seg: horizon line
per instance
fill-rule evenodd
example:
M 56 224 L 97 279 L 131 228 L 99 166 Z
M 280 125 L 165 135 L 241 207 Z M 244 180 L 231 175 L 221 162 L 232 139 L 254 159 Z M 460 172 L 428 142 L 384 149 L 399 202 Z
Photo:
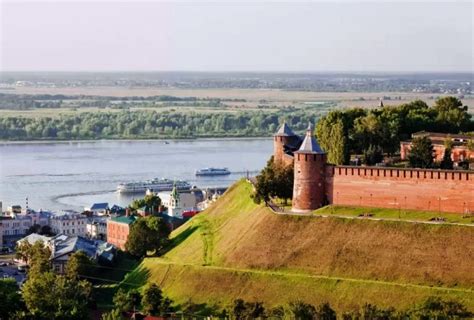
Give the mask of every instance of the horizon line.
M 452 71 L 440 70 L 404 70 L 400 71 L 380 70 L 310 70 L 306 71 L 298 70 L 177 70 L 119 70 L 121 69 L 113 70 L 49 70 L 45 69 L 43 70 L 0 70 L 0 74 L 3 73 L 269 73 L 267 74 L 275 73 L 298 74 L 323 74 L 327 73 L 338 74 L 348 74 L 352 73 L 357 74 L 422 74 L 443 73 L 474 74 L 474 70 L 468 71 L 450 70 Z

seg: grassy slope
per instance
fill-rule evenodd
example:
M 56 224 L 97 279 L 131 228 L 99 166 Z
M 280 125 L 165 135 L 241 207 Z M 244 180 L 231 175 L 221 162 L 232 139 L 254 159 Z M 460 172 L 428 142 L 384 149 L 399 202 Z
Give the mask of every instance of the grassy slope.
M 239 297 L 250 300 L 261 300 L 271 305 L 281 304 L 297 298 L 313 303 L 328 301 L 339 310 L 350 309 L 361 303 L 370 302 L 381 305 L 403 308 L 430 295 L 442 295 L 462 301 L 474 310 L 474 276 L 472 272 L 474 229 L 470 227 L 432 225 L 308 217 L 282 216 L 271 213 L 267 208 L 253 204 L 249 196 L 252 187 L 243 181 L 232 187 L 221 200 L 208 210 L 187 223 L 172 234 L 176 246 L 162 258 L 147 258 L 137 271 L 129 275 L 125 282 L 141 282 L 150 281 L 159 283 L 170 297 L 179 302 L 212 303 L 225 304 Z

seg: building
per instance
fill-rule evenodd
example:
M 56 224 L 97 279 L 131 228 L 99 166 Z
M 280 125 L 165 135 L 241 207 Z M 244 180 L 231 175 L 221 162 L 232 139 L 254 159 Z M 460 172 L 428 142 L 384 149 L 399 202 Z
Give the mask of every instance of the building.
M 72 235 L 82 236 L 86 236 L 87 232 L 86 228 L 87 222 L 87 216 L 77 212 L 73 211 L 64 211 L 57 214 L 52 215 L 50 219 L 50 225 L 53 233 L 57 234 Z
M 304 139 L 297 138 L 285 122 L 274 136 L 274 163 L 294 166 L 294 185 L 292 207 L 293 212 L 308 212 L 328 204 L 354 206 L 379 207 L 384 208 L 446 212 L 451 212 L 463 214 L 474 213 L 474 171 L 427 169 L 408 169 L 384 167 L 344 166 L 337 166 L 327 163 L 326 153 L 321 149 L 312 133 L 312 127 L 308 128 Z M 453 134 L 452 139 L 464 139 Z M 455 142 L 464 143 L 464 140 Z
M 63 234 L 52 237 L 48 237 L 33 233 L 17 241 L 18 246 L 26 242 L 32 245 L 39 241 L 43 242 L 45 246 L 49 247 L 51 251 L 50 261 L 54 271 L 61 274 L 65 272 L 66 265 L 71 255 L 78 251 L 82 251 L 92 260 L 111 263 L 114 260 L 115 250 L 113 246 L 102 241 L 95 241 L 78 236 L 68 236 Z
M 35 225 L 44 226 L 49 225 L 49 221 L 51 213 L 50 212 L 42 211 L 37 212 L 29 209 L 27 213 L 15 213 L 11 211 L 8 215 L 0 216 L 0 221 L 2 225 L 2 233 L 1 235 L 5 238 L 6 242 L 10 241 L 14 241 L 19 238 L 24 236 L 30 228 Z
M 167 215 L 181 219 L 184 217 L 182 215 L 184 211 L 190 211 L 197 210 L 197 202 L 196 195 L 192 192 L 179 192 L 175 186 L 171 192 L 160 192 L 158 195 L 162 202 L 163 206 L 167 207 Z
M 85 211 L 92 212 L 93 215 L 102 216 L 107 214 L 109 209 L 109 207 L 108 203 L 95 203 L 89 208 L 84 208 Z
M 93 239 L 103 240 L 106 241 L 107 239 L 107 223 L 108 217 L 98 216 L 91 216 L 93 217 L 89 217 L 86 225 L 86 229 L 87 237 Z
M 474 148 L 469 146 L 470 143 L 474 145 L 474 137 L 465 135 L 455 134 L 436 133 L 423 131 L 412 134 L 412 138 L 427 137 L 430 139 L 433 145 L 435 154 L 435 161 L 442 161 L 446 149 L 446 145 L 448 142 L 452 144 L 451 157 L 456 167 L 461 162 L 470 160 L 474 161 Z M 408 155 L 412 146 L 412 140 L 408 141 L 402 141 L 400 144 L 400 151 L 401 159 L 404 160 L 408 159 Z
M 121 249 L 121 250 L 125 250 L 125 244 L 129 235 L 130 227 L 137 218 L 134 216 L 124 215 L 126 216 L 120 216 L 111 218 L 107 220 L 107 242 Z

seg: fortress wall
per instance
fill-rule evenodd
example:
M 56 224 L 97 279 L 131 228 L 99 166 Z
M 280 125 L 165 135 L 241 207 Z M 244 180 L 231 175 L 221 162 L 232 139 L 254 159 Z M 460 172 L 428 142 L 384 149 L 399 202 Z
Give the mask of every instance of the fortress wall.
M 421 169 L 409 169 L 343 166 L 328 166 L 326 168 L 326 191 L 328 202 L 337 205 L 360 206 L 393 208 L 450 212 L 461 213 L 474 212 L 474 172 Z

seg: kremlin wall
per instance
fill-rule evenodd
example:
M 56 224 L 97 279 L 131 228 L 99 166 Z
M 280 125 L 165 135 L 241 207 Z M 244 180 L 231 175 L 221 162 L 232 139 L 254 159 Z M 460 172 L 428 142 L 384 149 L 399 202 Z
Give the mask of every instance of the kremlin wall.
M 274 162 L 283 165 L 294 165 L 294 176 L 293 205 L 292 212 L 307 212 L 329 204 L 355 206 L 387 208 L 393 209 L 450 212 L 465 214 L 474 212 L 474 171 L 426 169 L 407 169 L 383 167 L 351 166 L 335 166 L 327 163 L 325 152 L 320 148 L 314 137 L 312 128 L 309 127 L 303 139 L 293 133 L 285 122 L 274 136 Z

